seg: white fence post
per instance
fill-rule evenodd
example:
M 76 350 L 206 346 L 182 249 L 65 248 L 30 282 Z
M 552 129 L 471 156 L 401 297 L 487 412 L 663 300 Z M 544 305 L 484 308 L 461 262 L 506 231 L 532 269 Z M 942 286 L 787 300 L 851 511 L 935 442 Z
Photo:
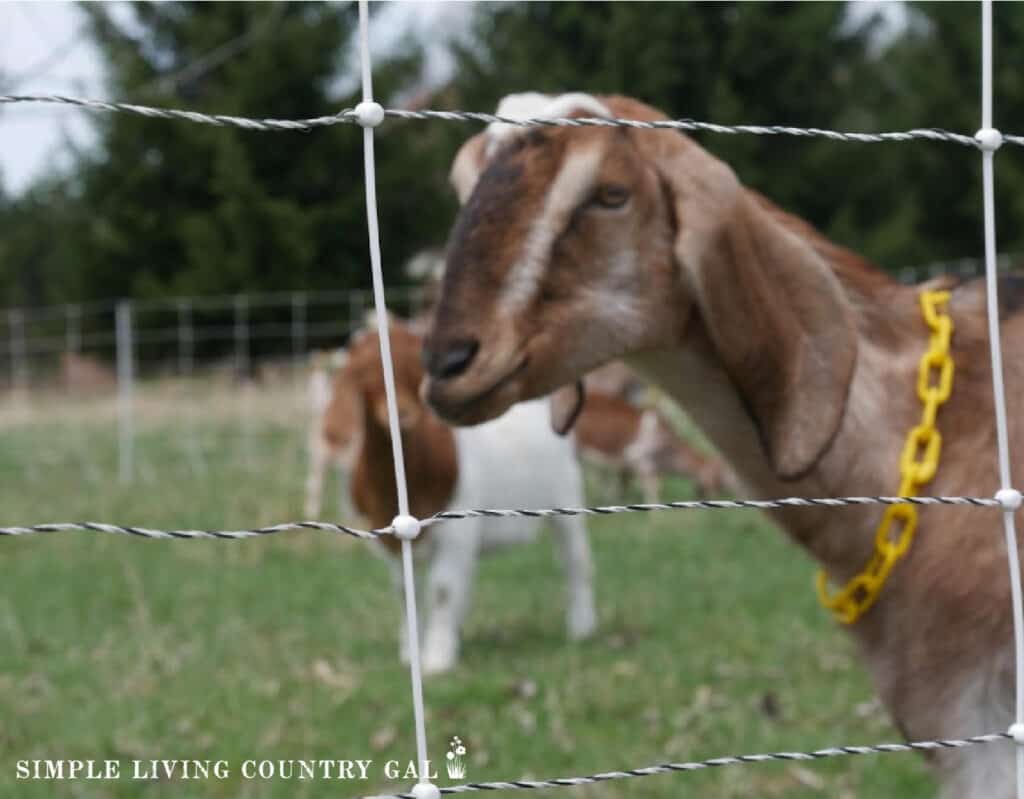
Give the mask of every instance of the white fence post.
M 177 350 L 178 376 L 183 380 L 185 396 L 184 400 L 186 432 L 185 441 L 186 454 L 194 472 L 205 473 L 206 467 L 196 419 L 194 372 L 194 332 L 192 312 L 192 303 L 190 298 L 179 298 L 177 302 Z
M 247 380 L 250 366 L 249 349 L 248 308 L 248 301 L 245 295 L 239 294 L 234 297 L 234 324 L 235 364 L 236 374 L 239 380 Z
M 194 349 L 194 337 L 192 323 L 191 304 L 188 299 L 179 299 L 177 305 L 178 322 L 177 327 L 178 348 L 177 356 L 179 377 L 191 377 L 193 369 Z
M 11 385 L 16 395 L 22 396 L 28 388 L 29 377 L 26 354 L 25 323 L 24 311 L 20 309 L 9 309 L 8 314 L 10 366 L 11 366 Z
M 348 332 L 350 335 L 362 325 L 362 317 L 365 303 L 363 290 L 352 290 L 349 296 L 349 328 Z
M 234 331 L 236 384 L 240 387 L 241 395 L 238 409 L 243 467 L 249 469 L 253 468 L 253 455 L 250 405 L 251 393 L 251 370 L 249 341 L 248 302 L 246 295 L 239 294 L 234 297 Z
M 308 300 L 305 292 L 299 291 L 291 294 L 291 335 L 292 355 L 290 376 L 295 407 L 295 419 L 302 419 L 306 406 L 306 385 L 304 365 L 307 347 L 307 312 Z M 305 438 L 299 436 L 298 462 L 301 462 L 306 446 Z
M 73 304 L 67 304 L 65 308 L 66 341 L 65 345 L 67 353 L 78 354 L 81 349 L 81 306 Z
M 116 346 L 118 398 L 119 446 L 118 451 L 119 479 L 122 484 L 131 484 L 134 475 L 134 349 L 132 327 L 132 307 L 130 301 L 122 300 L 116 305 Z
M 307 298 L 305 292 L 294 292 L 291 297 L 291 335 L 293 360 L 297 363 L 303 358 L 307 346 L 306 341 L 307 337 L 306 318 Z

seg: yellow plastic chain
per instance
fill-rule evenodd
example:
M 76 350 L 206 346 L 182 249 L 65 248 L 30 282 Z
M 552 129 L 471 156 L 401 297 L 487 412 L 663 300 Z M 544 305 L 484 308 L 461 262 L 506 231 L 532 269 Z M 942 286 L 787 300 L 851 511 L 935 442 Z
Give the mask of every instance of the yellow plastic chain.
M 953 324 L 944 307 L 950 296 L 948 291 L 927 291 L 920 295 L 921 308 L 926 322 L 932 331 L 928 350 L 920 360 L 917 387 L 917 393 L 923 405 L 922 421 L 909 432 L 900 459 L 901 482 L 898 496 L 914 496 L 922 486 L 932 480 L 937 470 L 941 449 L 941 436 L 935 425 L 938 408 L 950 398 L 953 383 L 954 363 L 949 353 Z M 817 589 L 820 602 L 843 624 L 853 624 L 876 602 L 892 569 L 910 548 L 915 534 L 918 520 L 917 509 L 911 505 L 901 504 L 888 507 L 876 532 L 875 552 L 863 570 L 830 595 L 827 574 L 821 570 L 817 576 Z

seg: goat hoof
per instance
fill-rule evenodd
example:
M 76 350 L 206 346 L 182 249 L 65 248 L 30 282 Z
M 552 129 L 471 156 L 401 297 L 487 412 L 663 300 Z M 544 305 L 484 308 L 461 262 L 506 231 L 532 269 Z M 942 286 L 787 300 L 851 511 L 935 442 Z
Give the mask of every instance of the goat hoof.
M 587 608 L 582 610 L 573 612 L 569 617 L 568 631 L 570 640 L 577 641 L 583 640 L 590 637 L 595 633 L 597 626 L 596 614 L 592 608 Z
M 422 672 L 425 677 L 433 676 L 445 673 L 450 671 L 455 667 L 455 662 L 454 658 L 442 657 L 432 657 L 425 654 L 422 664 Z

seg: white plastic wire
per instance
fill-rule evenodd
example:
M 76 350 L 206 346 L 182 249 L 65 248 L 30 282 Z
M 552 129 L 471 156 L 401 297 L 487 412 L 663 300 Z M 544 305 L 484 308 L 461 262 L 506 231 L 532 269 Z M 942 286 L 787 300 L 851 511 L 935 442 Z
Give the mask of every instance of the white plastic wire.
M 374 131 L 371 126 L 364 126 L 363 133 L 368 232 L 374 299 L 378 328 L 395 473 L 399 515 L 409 516 L 409 506 L 401 434 L 399 426 L 389 334 L 387 309 L 382 274 L 375 181 Z M 403 539 L 401 545 L 409 654 L 419 781 L 425 784 L 429 772 L 427 754 L 415 582 L 411 540 Z M 367 0 L 359 0 L 359 33 L 363 102 L 373 102 L 371 59 L 369 47 Z
M 992 367 L 993 397 L 995 411 L 999 471 L 1001 490 L 1012 489 L 999 318 L 995 217 L 994 180 L 994 149 L 984 148 L 982 154 L 983 201 L 988 324 Z M 1010 574 L 1014 629 L 1016 682 L 1015 722 L 1020 725 L 1024 720 L 1024 600 L 1022 596 L 1019 559 L 1015 526 L 1014 510 L 1006 509 L 1003 514 L 1008 563 Z M 992 129 L 993 121 L 992 78 L 992 0 L 982 0 L 982 130 Z M 1024 799 L 1024 746 L 1018 745 L 1016 751 L 1017 798 Z

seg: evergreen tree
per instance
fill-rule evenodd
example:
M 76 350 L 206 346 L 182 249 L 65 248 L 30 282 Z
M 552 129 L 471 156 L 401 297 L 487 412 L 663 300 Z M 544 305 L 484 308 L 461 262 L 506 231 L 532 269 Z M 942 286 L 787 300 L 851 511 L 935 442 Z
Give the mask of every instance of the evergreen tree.
M 915 5 L 910 27 L 881 48 L 882 20 L 872 15 L 855 23 L 845 3 L 525 3 L 480 4 L 469 40 L 457 48 L 456 103 L 477 110 L 492 110 L 502 95 L 516 91 L 626 93 L 655 105 L 673 117 L 726 123 L 774 124 L 869 131 L 935 126 L 972 133 L 978 126 L 978 8 L 960 3 Z M 955 145 L 920 142 L 904 144 L 854 144 L 788 137 L 700 134 L 693 137 L 734 168 L 743 181 L 820 228 L 828 235 L 890 269 L 979 253 L 980 206 L 977 154 Z M 997 105 L 1003 130 L 1024 130 L 1011 119 L 1024 113 L 1020 41 L 1024 12 L 1011 4 L 999 4 L 996 11 Z M 1004 190 L 1002 249 L 1016 248 L 1016 231 L 1006 229 L 1021 198 Z M 1014 168 L 1000 167 L 1001 185 L 1012 185 Z
M 893 101 L 886 110 L 886 124 L 894 128 L 932 126 L 972 134 L 981 126 L 981 67 L 980 4 L 964 3 L 909 3 L 908 29 L 887 49 L 880 66 Z M 982 256 L 982 228 L 981 159 L 976 151 L 951 145 L 912 144 L 898 147 L 901 158 L 893 162 L 890 178 L 891 194 L 901 196 L 908 220 L 899 234 L 907 240 L 905 247 L 917 261 Z M 1005 133 L 1024 133 L 1024 54 L 1020 46 L 1024 33 L 1024 5 L 996 2 L 993 9 L 993 89 L 994 125 Z M 1020 254 L 1024 249 L 1020 218 L 1024 210 L 1024 194 L 1017 189 L 1024 181 L 1024 162 L 1020 148 L 1005 145 L 996 157 L 997 232 L 1000 252 Z
M 364 288 L 368 282 L 360 129 L 345 125 L 303 133 L 262 133 L 96 112 L 97 149 L 79 154 L 70 176 L 50 176 L 18 197 L 0 196 L 0 300 L 9 305 L 95 299 L 277 290 Z M 469 38 L 453 47 L 456 65 L 451 82 L 429 105 L 485 111 L 513 91 L 629 93 L 675 116 L 731 123 L 759 123 L 874 131 L 933 126 L 972 133 L 979 125 L 979 18 L 975 5 L 922 3 L 908 6 L 908 24 L 883 48 L 877 19 L 850 20 L 845 3 L 477 3 Z M 135 102 L 246 116 L 294 118 L 329 114 L 359 101 L 352 45 L 355 4 L 170 3 L 129 5 L 132 22 L 116 24 L 103 4 L 82 5 L 106 63 L 113 97 Z M 850 144 L 808 139 L 702 134 L 694 138 L 733 166 L 743 181 L 821 228 L 826 234 L 889 268 L 981 253 L 979 157 L 969 149 L 942 143 Z M 445 174 L 458 145 L 480 128 L 474 124 L 390 121 L 378 131 L 377 168 L 385 269 L 390 284 L 407 282 L 398 270 L 411 253 L 443 242 L 455 211 Z M 995 124 L 1007 132 L 1024 133 L 1024 51 L 1014 45 L 1024 34 L 1024 11 L 1012 4 L 996 4 Z M 998 155 L 999 233 L 1003 251 L 1024 250 L 1014 221 L 1024 208 L 1024 194 L 1014 191 L 1024 165 L 1011 147 Z M 391 60 L 375 59 L 375 91 L 385 104 L 417 85 L 421 58 L 415 43 L 406 41 Z
M 89 216 L 80 268 L 87 273 L 90 290 L 95 296 L 193 294 L 365 286 L 368 279 L 362 168 L 362 140 L 359 129 L 346 125 L 305 132 L 262 133 L 153 120 L 127 114 L 97 116 L 101 152 L 80 164 L 81 198 Z M 83 5 L 111 72 L 112 94 L 143 102 L 240 116 L 294 118 L 328 115 L 357 102 L 355 81 L 340 99 L 332 90 L 355 25 L 354 6 L 329 4 L 167 3 L 133 5 L 139 30 L 129 33 L 115 25 L 103 5 Z M 405 195 L 423 196 L 427 179 L 413 152 L 390 148 L 385 140 L 378 163 L 385 229 L 389 229 L 389 215 L 409 213 Z M 421 244 L 433 216 L 431 206 L 417 210 L 412 236 L 388 239 L 388 266 L 393 269 Z M 416 54 L 377 67 L 376 89 L 385 99 L 418 71 Z M 210 71 L 195 70 L 213 50 L 239 40 L 249 45 Z

